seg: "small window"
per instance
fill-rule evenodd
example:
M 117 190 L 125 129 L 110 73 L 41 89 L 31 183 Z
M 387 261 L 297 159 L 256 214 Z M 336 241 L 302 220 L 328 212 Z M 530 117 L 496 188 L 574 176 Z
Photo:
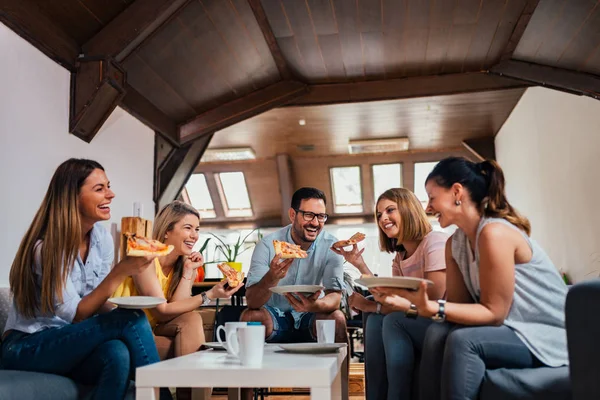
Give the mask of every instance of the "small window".
M 427 193 L 425 189 L 425 180 L 429 174 L 437 164 L 439 162 L 423 162 L 419 163 L 414 163 L 414 192 L 417 197 L 421 202 L 424 208 L 426 208 L 428 201 L 428 197 Z
M 330 170 L 334 203 L 334 213 L 363 213 L 362 194 L 360 172 L 360 167 L 356 166 L 351 167 L 345 167 L 331 168 Z
M 253 215 L 249 196 L 243 172 L 226 172 L 217 174 L 222 192 L 226 218 L 227 217 L 248 217 Z
M 382 193 L 391 188 L 403 187 L 402 178 L 402 165 L 398 163 L 393 164 L 387 164 L 373 165 L 372 167 L 374 191 L 374 197 L 375 203 Z
M 214 207 L 207 184 L 205 174 L 193 174 L 186 184 L 182 195 L 185 201 L 192 205 L 192 206 L 198 210 L 202 218 L 216 218 Z

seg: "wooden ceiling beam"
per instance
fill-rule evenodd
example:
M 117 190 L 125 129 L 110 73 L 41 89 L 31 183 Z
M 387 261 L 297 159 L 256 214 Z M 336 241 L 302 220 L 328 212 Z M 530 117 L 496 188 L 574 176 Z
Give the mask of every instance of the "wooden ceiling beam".
M 199 115 L 190 121 L 180 126 L 180 142 L 183 144 L 192 141 L 209 133 L 217 131 L 254 116 L 260 114 L 273 108 L 281 106 L 294 99 L 305 94 L 308 90 L 307 85 L 293 81 L 281 81 L 210 110 Z
M 120 62 L 124 60 L 147 38 L 152 34 L 186 4 L 190 0 L 136 0 L 108 24 L 98 33 L 82 46 L 83 51 L 86 56 L 109 56 Z
M 519 61 L 511 60 L 502 62 L 490 69 L 490 73 L 505 77 L 521 80 L 526 82 L 559 90 L 575 94 L 588 96 L 596 99 L 600 99 L 600 78 L 599 76 L 563 69 L 525 62 Z
M 260 0 L 247 0 L 252 10 L 273 58 L 280 74 L 282 80 L 290 80 L 294 78 L 283 56 L 268 20 L 265 12 Z
M 487 159 L 496 160 L 495 143 L 495 138 L 490 136 L 491 137 L 484 137 L 464 140 L 462 144 L 477 160 L 482 161 Z
M 311 85 L 308 93 L 287 103 L 286 106 L 297 106 L 320 105 L 387 100 L 457 94 L 464 93 L 528 87 L 529 85 L 521 81 L 496 76 L 483 72 L 475 72 L 473 73 L 463 73 L 374 81 L 370 81 L 347 83 Z
M 164 206 L 176 199 L 190 177 L 212 139 L 213 133 L 210 133 L 178 148 L 174 148 L 160 167 L 155 170 L 154 185 L 154 199 L 157 212 Z
M 160 110 L 153 104 L 131 86 L 126 86 L 126 94 L 120 103 L 120 106 L 136 118 L 159 134 L 173 146 L 179 147 L 179 137 L 177 124 L 169 117 Z
M 80 51 L 78 43 L 59 27 L 54 24 L 50 19 L 40 11 L 38 5 L 33 0 L 2 0 L 0 3 L 0 21 L 56 62 L 70 71 L 75 70 L 75 63 Z
M 501 61 L 510 60 L 522 37 L 529 23 L 534 12 L 538 5 L 540 0 L 528 0 L 517 22 L 509 40 L 501 56 Z

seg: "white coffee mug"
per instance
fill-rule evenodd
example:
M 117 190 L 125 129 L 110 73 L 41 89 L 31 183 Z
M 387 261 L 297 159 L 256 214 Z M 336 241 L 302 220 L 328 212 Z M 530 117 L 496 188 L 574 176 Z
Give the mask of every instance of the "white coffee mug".
M 227 342 L 237 341 L 239 344 L 237 351 L 234 351 L 232 355 L 240 359 L 242 365 L 249 366 L 261 366 L 263 357 L 265 337 L 265 325 L 249 325 L 247 326 L 238 328 L 234 331 L 230 332 L 227 338 Z
M 318 343 L 334 343 L 335 339 L 335 320 L 317 320 L 316 325 L 317 339 Z
M 236 331 L 239 327 L 243 327 L 247 326 L 247 322 L 226 322 L 225 326 L 221 325 L 217 328 L 216 336 L 219 343 L 226 349 L 229 354 L 234 355 L 234 348 L 237 352 L 238 347 L 238 343 L 236 339 L 232 342 L 228 340 L 230 333 Z M 221 339 L 221 330 L 224 331 L 224 339 Z

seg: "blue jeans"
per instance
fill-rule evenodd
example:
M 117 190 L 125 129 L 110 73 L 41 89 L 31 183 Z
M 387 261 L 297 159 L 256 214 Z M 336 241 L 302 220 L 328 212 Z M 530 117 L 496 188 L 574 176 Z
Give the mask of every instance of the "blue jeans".
M 366 324 L 365 341 L 366 399 L 371 400 L 403 400 L 416 399 L 417 378 L 413 376 L 418 369 L 419 361 L 422 351 L 425 334 L 427 329 L 433 322 L 429 319 L 420 318 L 414 319 L 406 318 L 404 312 L 395 312 L 387 315 L 371 314 L 367 317 Z
M 266 340 L 269 343 L 283 343 L 306 342 L 313 342 L 317 340 L 313 333 L 312 328 L 315 317 L 315 314 L 306 312 L 302 314 L 298 323 L 298 328 L 296 328 L 296 323 L 291 312 L 284 312 L 277 308 L 270 306 L 263 307 L 269 312 L 273 323 L 273 331 Z
M 477 399 L 486 369 L 509 368 L 534 368 L 544 366 L 531 352 L 511 328 L 504 326 L 486 326 L 470 327 L 446 323 L 441 324 L 433 324 L 427 331 L 424 342 L 425 351 L 421 360 L 421 378 L 420 383 L 421 399 L 463 400 L 468 399 Z
M 2 343 L 2 368 L 9 369 L 40 372 L 62 375 L 87 385 L 95 386 L 94 399 L 124 399 L 130 379 L 135 377 L 135 368 L 158 362 L 159 358 L 149 323 L 143 311 L 133 310 L 117 309 L 111 312 L 93 316 L 79 323 L 70 324 L 63 327 L 46 329 L 32 334 L 15 331 L 11 332 Z M 161 397 L 171 398 L 167 390 L 161 390 Z

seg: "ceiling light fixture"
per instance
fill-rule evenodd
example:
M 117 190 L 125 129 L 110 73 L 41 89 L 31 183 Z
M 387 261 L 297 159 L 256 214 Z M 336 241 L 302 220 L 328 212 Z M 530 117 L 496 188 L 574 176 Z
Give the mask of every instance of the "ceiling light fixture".
M 305 126 L 306 124 L 306 120 L 304 119 L 300 119 L 299 121 L 299 125 L 301 126 Z
M 350 140 L 348 146 L 348 150 L 350 154 L 378 153 L 385 152 L 394 152 L 407 151 L 409 148 L 409 141 L 407 137 L 403 137 L 401 138 L 386 138 L 376 139 L 354 140 Z
M 235 148 L 210 148 L 205 151 L 201 159 L 201 162 L 208 162 L 231 161 L 236 161 L 256 159 L 255 151 L 250 147 L 243 147 Z

